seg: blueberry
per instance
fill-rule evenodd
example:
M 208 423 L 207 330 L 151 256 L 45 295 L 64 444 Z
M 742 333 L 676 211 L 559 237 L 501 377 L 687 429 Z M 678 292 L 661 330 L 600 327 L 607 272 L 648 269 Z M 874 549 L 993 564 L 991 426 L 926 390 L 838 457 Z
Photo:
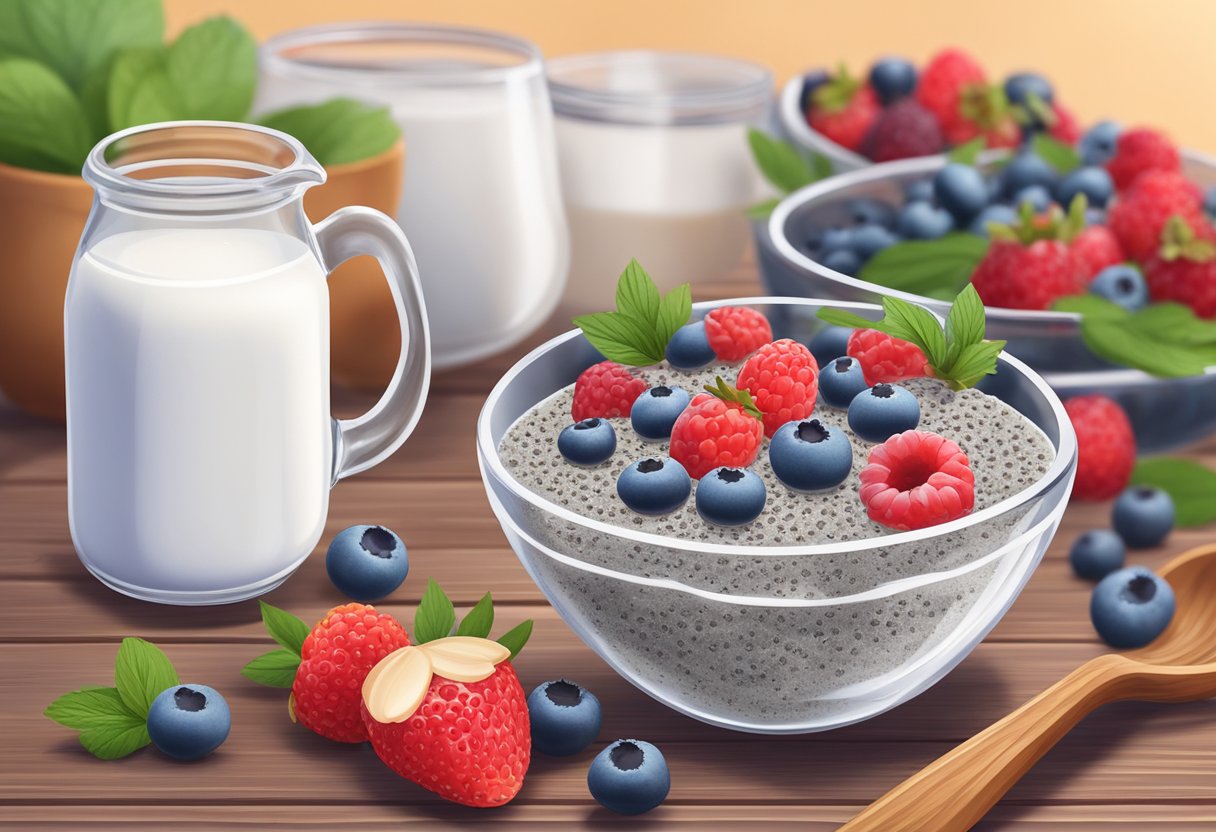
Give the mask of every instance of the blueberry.
M 1077 538 L 1071 547 L 1069 556 L 1071 565 L 1075 573 L 1082 578 L 1097 580 L 1124 566 L 1126 548 L 1120 536 L 1109 529 L 1098 529 L 1086 532 Z
M 1012 207 L 1001 204 L 992 204 L 983 209 L 972 222 L 968 229 L 971 233 L 985 237 L 989 236 L 989 225 L 993 223 L 1008 226 L 1016 224 L 1020 221 L 1017 213 Z
M 360 602 L 370 602 L 386 597 L 399 587 L 408 574 L 409 566 L 407 550 L 400 538 L 389 529 L 374 525 L 357 525 L 345 529 L 334 537 L 327 551 L 326 568 L 331 581 L 343 594 Z
M 153 743 L 163 754 L 178 760 L 196 760 L 212 752 L 224 742 L 231 728 L 231 717 L 229 707 L 223 696 L 209 686 L 192 684 L 173 686 L 160 693 L 153 701 L 148 712 L 147 729 Z
M 1204 192 L 1203 207 L 1206 214 L 1211 218 L 1216 217 L 1216 186 L 1211 186 Z
M 896 208 L 887 202 L 869 198 L 859 198 L 848 201 L 847 209 L 855 226 L 878 225 L 890 230 L 894 225 L 896 213 Z
M 833 356 L 841 356 L 847 354 L 848 342 L 853 332 L 851 328 L 836 326 L 825 326 L 816 332 L 808 343 L 808 348 L 816 358 L 821 369 L 827 365 Z
M 776 431 L 769 446 L 769 459 L 775 475 L 789 489 L 801 492 L 809 492 L 832 488 L 843 482 L 851 473 L 853 458 L 852 445 L 844 431 L 833 426 L 825 425 L 816 418 L 804 421 L 790 421 Z
M 1117 499 L 1112 510 L 1112 526 L 1130 548 L 1149 548 L 1159 545 L 1168 535 L 1173 528 L 1175 519 L 1175 505 L 1169 494 L 1159 488 L 1144 486 L 1132 486 L 1124 491 Z
M 677 330 L 668 344 L 665 357 L 671 366 L 683 370 L 698 369 L 711 363 L 716 358 L 706 335 L 704 320 L 682 326 Z
M 670 789 L 670 775 L 666 761 L 659 749 L 650 743 L 631 739 L 613 742 L 595 757 L 588 772 L 588 787 L 593 798 L 606 808 L 619 814 L 628 815 L 642 814 L 662 804 Z
M 635 400 L 631 412 L 631 423 L 636 433 L 643 438 L 656 441 L 670 439 L 672 428 L 676 420 L 690 402 L 691 397 L 689 393 L 681 388 L 676 388 L 660 385 L 648 389 Z
M 598 697 L 572 681 L 562 679 L 543 683 L 535 688 L 527 698 L 533 749 L 547 755 L 556 756 L 568 756 L 579 753 L 596 739 L 602 724 L 602 710 Z
M 1098 166 L 1103 165 L 1115 155 L 1118 138 L 1121 132 L 1121 127 L 1118 123 L 1111 121 L 1103 121 L 1096 124 L 1083 134 L 1078 145 L 1078 150 L 1084 165 Z
M 1058 177 L 1055 169 L 1037 154 L 1029 150 L 1024 150 L 1015 155 L 1001 173 L 1004 194 L 1011 197 L 1024 189 L 1033 186 L 1041 186 L 1049 190 L 1053 188 Z
M 882 103 L 886 105 L 911 94 L 916 88 L 918 73 L 913 64 L 903 58 L 885 58 L 878 61 L 872 66 L 869 76 L 869 82 Z
M 1077 194 L 1084 194 L 1089 205 L 1097 207 L 1105 207 L 1115 192 L 1113 181 L 1106 169 L 1096 166 L 1088 166 L 1075 169 L 1063 177 L 1055 187 L 1056 200 L 1067 209 Z
M 934 176 L 934 196 L 939 205 L 949 212 L 960 226 L 966 224 L 988 204 L 988 195 L 983 176 L 976 168 L 958 163 L 949 163 Z
M 658 516 L 672 513 L 686 502 L 691 492 L 691 479 L 681 464 L 668 457 L 649 457 L 633 463 L 623 470 L 617 481 L 617 493 L 626 506 L 640 514 Z
M 1014 196 L 1013 201 L 1014 205 L 1019 208 L 1024 204 L 1029 204 L 1035 213 L 1042 213 L 1052 206 L 1053 201 L 1050 193 L 1046 187 L 1039 185 L 1032 185 L 1018 191 Z
M 803 83 L 800 95 L 800 105 L 802 112 L 809 112 L 811 104 L 811 97 L 819 87 L 831 80 L 830 74 L 825 70 L 818 70 L 806 73 L 803 77 Z
M 860 362 L 849 356 L 842 356 L 827 363 L 821 370 L 819 378 L 819 393 L 825 403 L 832 407 L 846 409 L 857 394 L 867 389 L 866 383 Z
M 723 526 L 741 526 L 752 522 L 762 513 L 766 502 L 767 493 L 763 482 L 759 476 L 747 469 L 723 466 L 713 469 L 700 479 L 696 490 L 695 503 L 699 515 L 708 523 Z
M 821 254 L 826 254 L 840 250 L 852 250 L 853 228 L 831 228 L 825 230 L 821 237 L 819 250 Z
M 1090 206 L 1085 210 L 1085 221 L 1086 225 L 1101 225 L 1106 224 L 1106 210 Z
M 847 417 L 849 425 L 857 437 L 870 442 L 882 442 L 896 434 L 917 427 L 920 417 L 919 403 L 915 396 L 905 388 L 887 383 L 880 383 L 858 394 L 849 405 Z
M 868 224 L 857 227 L 854 231 L 852 239 L 853 250 L 862 261 L 867 260 L 880 251 L 898 242 L 898 238 L 884 226 L 875 224 Z
M 1054 97 L 1054 92 L 1050 82 L 1040 75 L 1029 72 L 1020 72 L 1009 75 L 1004 84 L 1005 95 L 1010 103 L 1018 105 L 1026 105 L 1032 95 L 1044 104 L 1052 104 Z
M 821 264 L 831 270 L 849 276 L 855 276 L 860 271 L 861 259 L 855 252 L 845 249 L 841 249 L 829 253 L 822 258 Z
M 567 426 L 560 432 L 557 442 L 559 453 L 570 463 L 582 466 L 595 466 L 607 461 L 615 451 L 617 443 L 615 430 L 608 420 L 594 417 Z
M 1105 268 L 1096 275 L 1088 287 L 1090 292 L 1113 302 L 1132 312 L 1140 310 L 1148 304 L 1149 295 L 1146 283 L 1139 269 L 1134 266 L 1126 264 L 1116 264 Z
M 906 238 L 916 240 L 926 240 L 940 238 L 952 230 L 954 226 L 953 216 L 946 210 L 936 207 L 926 200 L 907 203 L 901 212 L 897 224 L 897 231 Z
M 1147 645 L 1166 629 L 1175 612 L 1175 599 L 1173 591 L 1167 582 L 1142 565 L 1111 572 L 1097 584 L 1092 593 L 1090 611 L 1092 623 L 1101 638 L 1114 648 L 1135 648 Z
M 932 201 L 934 197 L 933 181 L 930 179 L 920 179 L 912 182 L 905 186 L 904 190 L 905 202 Z

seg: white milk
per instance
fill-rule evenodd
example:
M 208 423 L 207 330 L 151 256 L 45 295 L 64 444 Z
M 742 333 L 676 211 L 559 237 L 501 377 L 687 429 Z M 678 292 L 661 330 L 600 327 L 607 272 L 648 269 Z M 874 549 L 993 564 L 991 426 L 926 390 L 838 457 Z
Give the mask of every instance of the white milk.
M 71 532 L 84 563 L 110 583 L 166 593 L 246 587 L 289 572 L 313 549 L 323 529 L 333 464 L 328 385 L 328 299 L 326 277 L 311 250 L 297 238 L 263 229 L 152 229 L 119 233 L 101 240 L 79 258 L 72 275 L 66 307 Z

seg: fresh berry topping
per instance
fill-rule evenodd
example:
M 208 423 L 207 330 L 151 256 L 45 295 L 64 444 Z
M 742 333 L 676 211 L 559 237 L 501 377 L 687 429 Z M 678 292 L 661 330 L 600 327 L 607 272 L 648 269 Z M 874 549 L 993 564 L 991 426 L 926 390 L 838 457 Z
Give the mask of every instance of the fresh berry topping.
M 597 738 L 602 722 L 602 709 L 598 698 L 590 691 L 572 681 L 562 679 L 539 684 L 527 697 L 533 750 L 551 756 L 569 756 L 581 752 Z
M 1112 510 L 1112 526 L 1129 548 L 1150 548 L 1160 545 L 1173 529 L 1175 520 L 1175 505 L 1169 494 L 1160 488 L 1140 485 L 1127 488 L 1117 499 Z
M 767 496 L 764 484 L 760 477 L 746 468 L 720 467 L 712 470 L 700 479 L 696 490 L 695 503 L 699 516 L 708 523 L 723 526 L 741 526 L 752 522 L 760 515 L 764 508 Z
M 1114 571 L 1123 567 L 1125 560 L 1126 548 L 1121 536 L 1108 529 L 1096 529 L 1084 533 L 1076 539 L 1070 549 L 1069 558 L 1074 572 L 1080 577 L 1092 580 L 1099 580 Z
M 716 467 L 747 467 L 756 459 L 764 436 L 762 416 L 747 392 L 734 390 L 718 378 L 718 386 L 707 393 L 697 395 L 676 421 L 671 434 L 670 452 L 673 459 L 680 463 L 692 478 L 699 479 Z
M 940 153 L 944 146 L 944 137 L 939 123 L 935 115 L 911 98 L 899 101 L 881 112 L 864 138 L 862 148 L 864 154 L 876 162 L 888 161 Z
M 911 240 L 927 240 L 938 239 L 954 229 L 954 218 L 949 212 L 932 204 L 928 201 L 914 201 L 906 204 L 900 213 L 897 225 L 898 232 L 905 238 Z
M 876 61 L 870 70 L 869 83 L 884 106 L 889 106 L 900 99 L 912 94 L 916 87 L 918 73 L 913 64 L 906 59 L 889 57 Z
M 1090 293 L 1111 301 L 1133 313 L 1147 306 L 1149 299 L 1148 287 L 1140 270 L 1134 266 L 1126 264 L 1111 265 L 1098 273 L 1089 286 Z
M 682 388 L 659 385 L 644 391 L 634 403 L 631 415 L 631 422 L 635 432 L 644 439 L 654 441 L 667 440 L 670 436 L 672 427 L 679 415 L 689 403 L 691 398 L 690 394 Z
M 1078 145 L 1078 151 L 1084 164 L 1093 166 L 1104 165 L 1115 155 L 1118 138 L 1122 128 L 1118 123 L 1111 121 L 1102 121 L 1091 127 L 1081 138 Z
M 581 466 L 593 466 L 601 464 L 611 458 L 617 446 L 616 431 L 608 420 L 598 417 L 592 417 L 567 426 L 560 432 L 557 441 L 558 452 L 570 463 Z
M 1157 131 L 1146 128 L 1135 128 L 1122 131 L 1117 137 L 1115 155 L 1105 164 L 1117 188 L 1122 190 L 1132 185 L 1140 175 L 1151 170 L 1178 172 L 1181 164 L 1178 150 L 1169 139 Z
M 821 369 L 830 361 L 833 356 L 841 356 L 847 353 L 849 340 L 853 332 L 850 328 L 838 326 L 824 326 L 818 330 L 808 343 L 808 347 L 816 358 L 818 364 Z
M 1181 173 L 1166 171 L 1149 171 L 1137 179 L 1134 186 L 1120 195 L 1109 211 L 1108 223 L 1128 258 L 1142 263 L 1157 251 L 1166 222 L 1173 216 L 1179 216 L 1195 229 L 1204 221 L 1200 190 Z
M 629 739 L 614 741 L 595 757 L 588 772 L 587 783 L 592 797 L 610 811 L 624 815 L 638 815 L 658 807 L 665 799 L 670 789 L 670 775 L 666 761 L 659 749 L 650 743 Z
M 1054 115 L 1054 120 L 1049 129 L 1049 134 L 1058 141 L 1071 146 L 1076 145 L 1081 138 L 1082 134 L 1080 123 L 1072 112 L 1061 104 L 1055 103 L 1052 108 Z
M 1193 227 L 1179 217 L 1173 217 L 1165 224 L 1160 250 L 1144 264 L 1144 275 L 1153 301 L 1175 301 L 1189 306 L 1197 316 L 1208 318 L 1216 317 L 1216 230 L 1204 219 Z
M 1086 284 L 1105 268 L 1124 263 L 1125 256 L 1115 236 L 1107 227 L 1100 225 L 1090 225 L 1079 232 L 1071 244 L 1072 255 L 1080 280 Z
M 851 240 L 852 249 L 863 263 L 880 251 L 896 243 L 898 239 L 893 232 L 884 226 L 876 224 L 868 224 L 854 228 Z
M 857 329 L 850 336 L 847 347 L 847 354 L 855 358 L 861 365 L 867 385 L 871 386 L 883 382 L 895 382 L 932 375 L 925 355 L 918 347 L 910 343 L 871 329 Z
M 650 516 L 659 516 L 669 514 L 682 506 L 691 494 L 691 483 L 689 474 L 678 461 L 665 457 L 652 457 L 640 460 L 624 469 L 617 479 L 617 493 L 626 506 L 637 513 Z
M 1035 99 L 1044 104 L 1051 105 L 1054 100 L 1054 91 L 1049 81 L 1041 75 L 1031 72 L 1019 72 L 1012 74 L 1006 78 L 1003 88 L 1008 101 L 1013 104 L 1025 107 L 1032 105 Z
M 934 176 L 934 195 L 938 204 L 952 215 L 960 226 L 966 226 L 988 203 L 989 199 L 986 185 L 982 175 L 976 168 L 958 163 L 949 163 Z
M 987 84 L 984 71 L 976 60 L 961 50 L 952 48 L 943 50 L 933 57 L 922 71 L 916 92 L 916 98 L 919 103 L 936 115 L 940 122 L 947 127 L 953 124 L 960 118 L 959 111 L 960 99 L 964 89 L 973 86 Z
M 846 206 L 847 213 L 855 226 L 877 225 L 889 229 L 893 228 L 896 216 L 895 208 L 889 203 L 883 200 L 868 198 L 859 198 L 849 200 Z
M 847 416 L 849 426 L 858 437 L 869 442 L 882 442 L 894 435 L 918 427 L 920 416 L 920 406 L 915 396 L 903 387 L 884 383 L 880 383 L 856 395 L 849 406 Z
M 807 117 L 811 127 L 827 138 L 850 150 L 858 150 L 880 111 L 878 99 L 871 88 L 849 74 L 846 67 L 842 66 L 834 78 L 816 89 L 811 97 L 811 107 Z
M 382 526 L 357 525 L 348 528 L 336 535 L 328 548 L 326 556 L 326 570 L 333 585 L 350 598 L 367 603 L 386 597 L 400 586 L 408 574 L 409 562 L 406 548 L 400 537 L 395 532 Z
M 1142 566 L 1135 566 L 1110 573 L 1098 583 L 1093 592 L 1090 610 L 1092 622 L 1098 634 L 1107 644 L 1118 649 L 1138 648 L 1149 644 L 1163 632 L 1173 618 L 1176 603 L 1173 590 L 1164 579 Z
M 843 356 L 829 362 L 822 370 L 819 379 L 820 393 L 825 403 L 834 408 L 846 409 L 854 397 L 868 387 L 860 362 L 851 356 Z
M 831 270 L 847 276 L 856 276 L 860 270 L 862 263 L 860 256 L 854 251 L 847 249 L 841 249 L 828 252 L 821 260 L 822 265 Z
M 670 366 L 682 370 L 694 370 L 706 366 L 714 360 L 715 354 L 709 343 L 704 320 L 682 326 L 674 335 L 667 346 L 665 356 Z
M 813 411 L 817 396 L 819 372 L 817 362 L 809 349 L 800 343 L 789 339 L 782 339 L 763 346 L 753 353 L 739 372 L 736 387 L 749 392 L 756 405 L 763 414 L 764 434 L 770 438 L 779 427 L 787 422 L 808 417 Z
M 1084 199 L 1077 199 L 1066 217 L 1057 209 L 1050 215 L 1036 216 L 1024 205 L 1018 224 L 1011 226 L 989 226 L 991 242 L 983 259 L 972 274 L 971 282 L 985 306 L 1021 309 L 1046 310 L 1060 297 L 1079 294 L 1084 291 L 1086 280 L 1071 244 L 1084 225 Z
M 1064 176 L 1056 185 L 1054 193 L 1057 202 L 1063 205 L 1070 205 L 1078 194 L 1085 195 L 1088 206 L 1104 208 L 1114 195 L 1114 184 L 1109 174 L 1104 168 L 1097 166 L 1087 166 L 1075 169 Z
M 197 760 L 209 754 L 221 745 L 227 738 L 231 727 L 230 709 L 224 697 L 211 687 L 202 684 L 173 685 L 161 693 L 151 703 L 147 717 L 147 730 L 153 744 L 165 755 L 178 760 Z
M 969 514 L 974 506 L 974 476 L 967 457 L 955 442 L 933 433 L 909 430 L 890 438 L 870 451 L 867 465 L 861 470 L 859 495 L 871 520 L 889 528 L 900 530 L 914 530 L 949 522 Z
M 1050 192 L 1046 187 L 1039 185 L 1034 185 L 1022 189 L 1013 195 L 1012 204 L 1020 210 L 1027 205 L 1034 214 L 1043 213 L 1050 208 L 1053 202 Z
M 1019 221 L 1017 212 L 1011 207 L 997 202 L 986 207 L 977 215 L 968 228 L 969 232 L 978 236 L 985 237 L 990 237 L 990 228 L 993 224 L 1000 226 L 1014 225 Z
M 945 124 L 944 131 L 948 144 L 959 145 L 977 138 L 982 138 L 987 148 L 1015 148 L 1021 143 L 1021 130 L 1002 88 L 981 84 L 972 84 L 961 90 L 956 118 Z
M 1086 395 L 1067 400 L 1065 407 L 1077 436 L 1078 450 L 1078 462 L 1073 496 L 1082 500 L 1103 500 L 1112 498 L 1126 487 L 1135 463 L 1136 445 L 1130 422 L 1121 407 L 1111 399 L 1100 395 Z
M 811 492 L 836 487 L 846 479 L 851 471 L 853 458 L 852 445 L 844 431 L 833 425 L 826 425 L 816 418 L 805 421 L 794 421 L 782 426 L 773 437 L 769 447 L 769 459 L 775 475 L 789 489 L 800 492 Z
M 1011 197 L 1029 187 L 1039 186 L 1049 189 L 1055 188 L 1058 177 L 1057 171 L 1040 156 L 1032 150 L 1023 150 L 1014 156 L 1000 174 L 1001 189 L 1005 195 Z
M 723 306 L 711 310 L 704 318 L 707 337 L 714 352 L 721 360 L 728 362 L 741 361 L 757 349 L 773 340 L 772 329 L 767 319 L 759 312 L 748 307 Z
M 601 361 L 582 372 L 576 381 L 571 415 L 576 422 L 594 418 L 629 417 L 634 401 L 647 389 L 646 381 L 632 374 L 626 367 L 612 361 Z

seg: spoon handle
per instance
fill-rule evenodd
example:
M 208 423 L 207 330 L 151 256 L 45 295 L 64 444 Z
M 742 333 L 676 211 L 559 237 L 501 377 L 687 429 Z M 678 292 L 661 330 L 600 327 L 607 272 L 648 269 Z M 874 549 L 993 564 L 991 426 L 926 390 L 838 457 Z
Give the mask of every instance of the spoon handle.
M 934 830 L 938 832 L 962 832 L 971 828 L 1025 773 L 1079 721 L 1098 706 L 1117 697 L 1114 684 L 1127 668 L 1121 656 L 1107 655 L 1089 661 L 998 722 L 964 742 L 888 792 L 843 826 L 841 832 L 889 832 Z

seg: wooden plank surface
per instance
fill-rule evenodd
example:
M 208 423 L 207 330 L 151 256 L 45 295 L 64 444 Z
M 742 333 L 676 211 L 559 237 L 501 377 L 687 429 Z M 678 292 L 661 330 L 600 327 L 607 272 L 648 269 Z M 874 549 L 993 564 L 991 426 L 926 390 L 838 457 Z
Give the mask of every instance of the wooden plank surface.
M 520 798 L 500 811 L 480 812 L 449 806 L 387 771 L 368 748 L 333 745 L 288 722 L 282 691 L 260 689 L 238 675 L 242 664 L 269 647 L 254 602 L 217 608 L 181 609 L 144 604 L 109 592 L 80 567 L 67 534 L 63 428 L 0 407 L 0 668 L 0 829 L 184 829 L 327 828 L 357 820 L 361 829 L 481 828 L 497 822 L 528 829 L 831 829 L 922 765 L 998 718 L 1101 650 L 1086 616 L 1089 585 L 1072 577 L 1066 563 L 1066 546 L 1081 530 L 1106 524 L 1107 506 L 1072 506 L 1041 568 L 999 627 L 954 673 L 916 700 L 868 722 L 822 735 L 766 738 L 712 728 L 675 714 L 623 681 L 571 633 L 544 601 L 506 544 L 486 501 L 477 470 L 472 433 L 482 399 L 504 370 L 552 328 L 527 344 L 468 370 L 437 375 L 430 402 L 415 436 L 388 462 L 335 488 L 323 544 L 339 529 L 356 522 L 382 522 L 402 532 L 410 549 L 411 579 L 382 607 L 408 620 L 427 576 L 435 576 L 462 607 L 492 588 L 504 626 L 529 616 L 537 621 L 535 636 L 517 665 L 525 686 L 567 674 L 594 689 L 606 706 L 601 743 L 571 760 L 536 759 Z M 979 829 L 1198 829 L 1216 826 L 1216 704 L 1167 705 L 1121 702 L 1084 721 L 999 805 Z M 140 635 L 164 646 L 185 678 L 223 689 L 234 710 L 233 736 L 213 757 L 189 766 L 169 763 L 149 749 L 114 764 L 95 761 L 80 749 L 71 732 L 43 719 L 40 711 L 56 694 L 85 684 L 107 684 L 117 643 L 125 635 Z M 664 807 L 640 819 L 620 819 L 597 807 L 585 789 L 586 765 L 599 747 L 616 736 L 637 736 L 659 743 L 671 763 L 674 789 Z M 323 558 L 315 555 L 268 600 L 310 619 L 342 600 L 325 577 Z M 1136 555 L 1151 567 L 1210 537 L 1210 528 L 1177 533 L 1160 549 Z M 371 405 L 373 396 L 338 392 L 339 412 L 351 415 Z M 1216 441 L 1190 451 L 1195 457 L 1216 465 Z M 754 284 L 711 289 L 710 295 L 755 294 Z

